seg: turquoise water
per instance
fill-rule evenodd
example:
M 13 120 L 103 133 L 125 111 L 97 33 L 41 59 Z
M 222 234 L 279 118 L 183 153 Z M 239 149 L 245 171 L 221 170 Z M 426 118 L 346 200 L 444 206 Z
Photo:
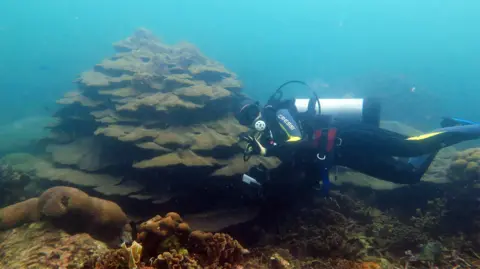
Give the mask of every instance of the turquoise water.
M 2 0 L 0 4 L 0 101 L 1 110 L 0 124 L 5 126 L 31 117 L 48 116 L 55 107 L 53 102 L 75 86 L 71 82 L 79 74 L 113 53 L 111 43 L 127 37 L 138 27 L 148 27 L 168 43 L 186 40 L 195 44 L 207 55 L 221 62 L 239 75 L 245 85 L 245 92 L 263 101 L 280 84 L 289 79 L 302 79 L 314 85 L 319 95 L 341 97 L 346 94 L 357 96 L 379 94 L 396 104 L 386 108 L 385 117 L 407 121 L 416 126 L 436 126 L 439 116 L 450 115 L 480 120 L 477 104 L 480 97 L 478 73 L 480 69 L 480 19 L 477 15 L 480 5 L 477 1 L 422 0 L 392 1 L 301 1 L 243 1 L 159 1 L 85 0 L 81 1 L 39 0 L 24 1 Z M 308 94 L 302 89 L 294 89 L 295 93 L 301 95 Z

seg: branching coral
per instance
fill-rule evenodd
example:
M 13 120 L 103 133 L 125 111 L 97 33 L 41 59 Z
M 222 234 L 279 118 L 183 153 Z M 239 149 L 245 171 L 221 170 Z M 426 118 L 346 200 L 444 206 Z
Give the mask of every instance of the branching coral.
M 432 229 L 438 227 L 442 218 L 446 215 L 447 211 L 445 207 L 447 201 L 443 198 L 436 198 L 436 199 L 428 201 L 427 208 L 423 211 L 419 207 L 416 211 L 416 215 L 412 216 L 411 220 L 414 226 L 420 229 L 425 230 Z

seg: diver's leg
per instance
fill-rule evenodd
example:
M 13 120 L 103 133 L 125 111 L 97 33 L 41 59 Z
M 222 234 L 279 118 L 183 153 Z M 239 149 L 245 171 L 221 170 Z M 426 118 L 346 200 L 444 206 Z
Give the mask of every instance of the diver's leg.
M 341 152 L 345 149 L 350 152 L 360 152 L 358 153 L 372 152 L 376 154 L 387 156 L 409 157 L 422 155 L 426 153 L 433 152 L 437 149 L 436 147 L 428 148 L 426 147 L 431 145 L 425 145 L 419 148 L 420 143 L 417 141 L 407 141 L 408 137 L 398 133 L 364 124 L 343 126 L 338 128 L 338 136 L 341 140 L 341 144 L 337 149 L 337 151 Z
M 342 143 L 338 150 L 346 148 L 350 151 L 366 152 L 371 151 L 381 155 L 403 157 L 412 157 L 436 153 L 441 149 L 461 142 L 480 138 L 480 125 L 472 125 L 449 127 L 436 130 L 430 133 L 415 137 L 409 137 L 393 132 L 387 130 L 366 125 L 362 124 L 358 125 L 352 125 L 339 128 L 338 137 L 342 139 Z
M 432 161 L 434 156 L 430 156 L 422 162 L 422 165 L 417 167 L 410 163 L 393 157 L 383 156 L 375 156 L 372 153 L 368 154 L 359 154 L 353 153 L 351 154 L 344 154 L 337 157 L 337 165 L 344 166 L 370 176 L 383 180 L 399 184 L 414 184 L 419 182 Z

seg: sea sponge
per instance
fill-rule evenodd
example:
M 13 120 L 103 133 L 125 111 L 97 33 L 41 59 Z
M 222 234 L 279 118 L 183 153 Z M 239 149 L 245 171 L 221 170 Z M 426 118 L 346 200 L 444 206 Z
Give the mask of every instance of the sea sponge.
M 15 204 L 0 210 L 0 228 L 11 228 L 26 223 L 36 221 L 42 219 L 50 221 L 56 226 L 68 232 L 88 232 L 93 236 L 106 241 L 112 240 L 121 234 L 123 228 L 127 223 L 127 216 L 118 205 L 110 201 L 88 196 L 85 192 L 75 188 L 59 186 L 51 188 L 42 193 L 39 198 L 33 198 L 23 202 Z
M 127 250 L 128 254 L 128 268 L 131 269 L 136 269 L 138 264 L 140 263 L 141 255 L 143 247 L 138 243 L 134 240 L 132 244 L 130 247 L 127 247 L 125 243 L 122 243 L 121 248 Z

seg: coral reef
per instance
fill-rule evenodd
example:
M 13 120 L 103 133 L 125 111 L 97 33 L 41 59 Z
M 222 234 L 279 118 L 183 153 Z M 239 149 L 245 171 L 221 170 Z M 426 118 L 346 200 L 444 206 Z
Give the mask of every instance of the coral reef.
M 113 202 L 89 196 L 85 193 L 77 189 L 69 187 L 54 187 L 45 191 L 37 198 L 32 198 L 22 202 L 0 209 L 0 229 L 6 229 L 18 226 L 29 222 L 33 222 L 41 220 L 47 220 L 66 231 L 75 232 L 87 232 L 96 237 L 101 238 L 107 241 L 115 239 L 121 236 L 124 227 L 127 223 L 127 217 L 120 207 Z
M 66 132 L 74 139 L 68 144 L 57 144 L 53 142 L 47 149 L 56 163 L 72 165 L 79 169 L 89 171 L 116 164 L 120 157 L 110 153 L 107 157 L 101 149 L 104 145 L 96 141 L 98 137 L 110 138 L 120 144 L 124 143 L 137 148 L 140 153 L 133 159 L 124 155 L 134 168 L 142 169 L 175 166 L 211 167 L 211 173 L 231 163 L 239 153 L 236 137 L 247 129 L 235 122 L 230 113 L 240 97 L 239 93 L 241 86 L 234 73 L 227 70 L 223 65 L 204 56 L 194 46 L 187 44 L 168 46 L 162 43 L 148 30 L 140 29 L 131 38 L 113 44 L 118 54 L 96 65 L 93 69 L 82 74 L 76 82 L 80 90 L 66 95 L 58 102 L 66 106 L 55 114 L 61 120 L 52 130 L 53 134 L 60 131 Z M 91 127 L 92 133 L 80 133 L 75 130 L 66 130 L 65 125 L 72 124 L 72 111 L 78 112 L 82 120 Z M 221 156 L 217 156 L 216 151 L 224 151 Z
M 84 263 L 94 254 L 100 255 L 108 251 L 108 246 L 102 242 L 96 240 L 84 233 L 72 235 L 68 234 L 63 231 L 53 227 L 51 223 L 43 222 L 28 224 L 5 231 L 0 231 L 0 268 L 19 269 L 31 268 L 40 269 L 63 268 L 82 268 Z
M 480 178 L 480 148 L 471 148 L 473 149 L 468 149 L 457 153 L 454 158 L 450 166 L 449 173 L 449 177 L 455 180 L 461 180 L 478 181 Z
M 138 231 L 137 239 L 144 247 L 142 255 L 147 260 L 158 255 L 160 253 L 174 249 L 179 249 L 181 245 L 185 245 L 191 232 L 188 224 L 184 223 L 181 217 L 176 213 L 170 212 L 164 218 L 158 215 L 151 219 L 141 224 Z
M 13 153 L 3 157 L 0 163 L 0 203 L 10 205 L 0 210 L 0 265 L 6 268 L 86 268 L 104 269 L 205 268 L 356 268 L 454 268 L 458 266 L 474 268 L 480 264 L 480 219 L 478 199 L 480 188 L 478 184 L 480 149 L 472 149 L 458 153 L 452 148 L 441 150 L 420 183 L 410 187 L 385 182 L 344 169 L 339 174 L 329 200 L 308 194 L 277 159 L 253 157 L 245 164 L 236 137 L 247 129 L 235 121 L 230 111 L 244 98 L 238 77 L 222 65 L 201 54 L 198 49 L 189 44 L 166 45 L 143 28 L 132 36 L 113 45 L 117 53 L 82 74 L 75 81 L 77 88 L 57 101 L 61 106 L 49 128 L 51 134 L 39 143 L 45 147 L 42 154 Z M 275 195 L 267 192 L 254 205 L 245 203 L 244 194 L 236 196 L 239 187 L 234 179 L 256 165 L 274 169 L 271 174 Z M 131 224 L 133 240 L 126 240 L 120 247 L 110 248 L 96 239 L 109 242 L 119 237 L 127 222 L 125 211 L 141 225 Z M 381 127 L 409 135 L 416 135 L 421 133 L 397 122 L 383 122 Z M 50 187 L 59 183 L 76 187 Z M 143 221 L 154 214 L 162 214 Z
M 14 169 L 11 165 L 2 163 L 0 161 L 0 207 L 6 205 L 15 203 L 19 201 L 24 200 L 28 197 L 36 194 L 34 188 L 32 188 L 34 185 L 29 175 L 20 171 Z
M 144 204 L 143 209 L 152 208 L 151 212 L 146 212 L 144 216 L 155 214 L 164 204 L 162 197 L 171 193 L 188 191 L 200 194 L 197 190 L 205 184 L 213 185 L 207 195 L 212 197 L 212 193 L 222 193 L 213 189 L 229 186 L 233 183 L 223 179 L 237 178 L 252 167 L 259 164 L 272 168 L 279 165 L 279 159 L 254 157 L 248 162 L 243 161 L 241 148 L 237 143 L 237 136 L 248 129 L 236 121 L 231 113 L 245 97 L 241 92 L 241 84 L 235 73 L 228 70 L 220 63 L 205 56 L 194 45 L 183 43 L 170 46 L 162 42 L 146 29 L 139 29 L 131 37 L 113 44 L 116 53 L 82 74 L 74 81 L 76 89 L 65 94 L 57 103 L 62 106 L 53 115 L 55 121 L 49 126 L 50 134 L 39 143 L 44 146 L 43 154 L 31 155 L 18 153 L 6 156 L 3 161 L 41 181 L 50 181 L 53 185 L 64 184 L 88 191 L 92 188 L 96 195 L 117 201 L 128 211 L 128 204 Z
M 147 266 L 160 269 L 177 268 L 234 268 L 234 266 L 239 265 L 244 261 L 244 255 L 250 253 L 241 246 L 239 242 L 235 240 L 227 234 L 217 233 L 213 234 L 199 231 L 191 231 L 189 227 L 177 213 L 171 212 L 162 217 L 158 215 L 140 225 L 137 236 L 138 244 L 135 240 L 130 248 L 123 245 L 123 251 L 113 250 L 109 253 L 95 257 L 84 267 L 87 268 L 138 268 L 147 268 Z M 115 263 L 115 259 L 117 260 L 116 267 L 108 267 Z

